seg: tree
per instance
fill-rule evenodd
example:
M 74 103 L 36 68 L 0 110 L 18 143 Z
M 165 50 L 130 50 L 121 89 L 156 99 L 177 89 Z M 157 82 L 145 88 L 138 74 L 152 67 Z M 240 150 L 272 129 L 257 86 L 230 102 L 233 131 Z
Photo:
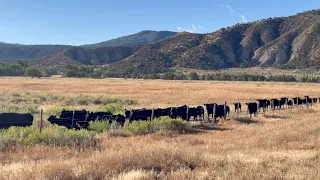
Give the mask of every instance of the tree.
M 188 74 L 187 77 L 188 80 L 199 80 L 199 77 L 197 73 L 193 72 L 192 72 Z
M 36 77 L 40 78 L 41 77 L 41 73 L 38 69 L 32 68 L 26 68 L 25 71 L 25 76 L 28 76 L 34 78 L 32 77 Z

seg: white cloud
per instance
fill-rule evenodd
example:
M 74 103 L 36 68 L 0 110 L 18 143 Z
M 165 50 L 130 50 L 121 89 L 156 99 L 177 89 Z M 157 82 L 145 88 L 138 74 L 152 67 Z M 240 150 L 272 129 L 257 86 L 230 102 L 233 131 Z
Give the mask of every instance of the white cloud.
M 240 15 L 241 18 L 244 23 L 247 23 L 248 21 L 246 17 L 242 15 Z
M 229 5 L 221 5 L 219 6 L 224 7 L 229 8 L 227 9 L 231 12 L 234 12 L 233 8 Z
M 230 12 L 234 12 L 234 11 L 230 5 L 226 5 L 226 6 Z
M 184 31 L 184 29 L 179 26 L 177 27 L 178 31 Z
M 193 29 L 196 30 L 197 30 L 195 26 L 192 24 Z
M 206 28 L 199 25 L 198 28 L 200 29 L 204 29 Z

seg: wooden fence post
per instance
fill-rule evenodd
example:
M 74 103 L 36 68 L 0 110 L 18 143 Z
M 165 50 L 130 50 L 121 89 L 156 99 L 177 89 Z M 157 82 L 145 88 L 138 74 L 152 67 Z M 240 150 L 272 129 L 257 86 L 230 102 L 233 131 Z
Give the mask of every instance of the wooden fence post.
M 287 98 L 285 102 L 286 108 L 287 110 L 289 108 L 288 104 L 288 100 Z
M 188 122 L 189 114 L 189 106 L 187 106 L 186 119 Z
M 40 135 L 42 133 L 43 125 L 43 109 L 41 109 L 40 112 Z
M 239 113 L 239 107 L 240 103 L 238 101 L 237 106 L 237 112 L 236 113 L 238 119 Z
M 273 98 L 272 102 L 272 106 L 273 114 L 274 116 L 275 107 L 275 103 Z
M 73 129 L 74 125 L 74 121 L 75 113 L 75 109 L 73 112 L 72 120 L 72 124 L 71 129 Z
M 213 117 L 212 124 L 216 123 L 215 122 L 215 118 L 216 108 L 216 104 L 214 104 L 213 109 Z
M 151 121 L 154 120 L 154 108 L 152 108 Z
M 260 109 L 259 104 L 259 100 L 257 103 L 257 113 L 256 111 L 257 117 L 258 117 Z
M 224 105 L 224 120 L 226 120 L 226 106 L 227 102 L 225 102 Z

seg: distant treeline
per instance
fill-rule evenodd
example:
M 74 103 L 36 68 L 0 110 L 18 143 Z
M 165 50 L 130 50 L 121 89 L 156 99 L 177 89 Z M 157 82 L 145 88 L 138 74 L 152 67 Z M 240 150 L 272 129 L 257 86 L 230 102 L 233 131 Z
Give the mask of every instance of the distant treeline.
M 49 76 L 49 72 L 47 70 L 43 69 L 39 69 L 29 66 L 28 62 L 26 61 L 21 60 L 17 60 L 15 63 L 11 64 L 4 63 L 0 63 L 0 76 L 21 76 L 38 77 Z
M 320 76 L 311 76 L 306 75 L 297 77 L 293 75 L 264 75 L 258 74 L 240 73 L 236 74 L 232 73 L 224 73 L 202 74 L 197 74 L 196 72 L 184 73 L 174 71 L 166 73 L 156 74 L 135 74 L 129 75 L 122 77 L 115 76 L 114 74 L 105 74 L 101 68 L 97 66 L 79 65 L 67 65 L 66 67 L 54 70 L 50 69 L 39 69 L 29 66 L 27 61 L 18 60 L 13 64 L 0 63 L 0 76 L 19 76 L 42 77 L 46 77 L 57 74 L 61 74 L 65 77 L 90 78 L 123 78 L 146 79 L 152 79 L 175 80 L 196 80 L 219 81 L 256 81 L 279 82 L 307 82 L 320 83 Z
M 208 74 L 204 75 L 200 75 L 194 72 L 192 72 L 187 74 L 177 73 L 167 73 L 160 75 L 155 74 L 147 75 L 139 75 L 135 77 L 126 76 L 129 78 L 146 79 L 154 79 L 175 80 L 197 80 L 218 81 L 257 81 L 278 82 L 307 82 L 320 83 L 320 76 L 303 76 L 299 77 L 299 78 L 293 75 L 258 75 L 243 73 L 236 74 L 222 73 Z

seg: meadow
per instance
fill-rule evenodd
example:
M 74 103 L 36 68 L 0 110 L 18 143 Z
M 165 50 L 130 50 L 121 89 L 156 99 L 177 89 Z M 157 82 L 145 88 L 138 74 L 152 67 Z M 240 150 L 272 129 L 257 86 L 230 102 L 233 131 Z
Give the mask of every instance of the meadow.
M 0 179 L 320 179 L 320 153 L 320 105 L 310 108 L 299 108 L 274 112 L 268 111 L 264 117 L 261 113 L 257 118 L 249 119 L 244 116 L 236 119 L 232 113 L 228 120 L 215 125 L 207 124 L 192 123 L 195 132 L 118 136 L 107 133 L 98 134 L 100 146 L 96 148 L 77 149 L 72 147 L 39 145 L 0 152 Z M 8 110 L 9 106 L 17 108 L 21 112 L 33 110 L 36 115 L 40 108 L 51 113 L 57 107 L 83 108 L 96 109 L 107 104 L 120 104 L 122 108 L 150 108 L 186 105 L 193 106 L 216 102 L 222 103 L 226 100 L 230 106 L 232 102 L 245 102 L 254 101 L 258 98 L 274 98 L 303 96 L 320 97 L 320 84 L 252 82 L 178 81 L 117 79 L 71 79 L 57 78 L 39 79 L 6 77 L 0 79 L 1 111 Z

